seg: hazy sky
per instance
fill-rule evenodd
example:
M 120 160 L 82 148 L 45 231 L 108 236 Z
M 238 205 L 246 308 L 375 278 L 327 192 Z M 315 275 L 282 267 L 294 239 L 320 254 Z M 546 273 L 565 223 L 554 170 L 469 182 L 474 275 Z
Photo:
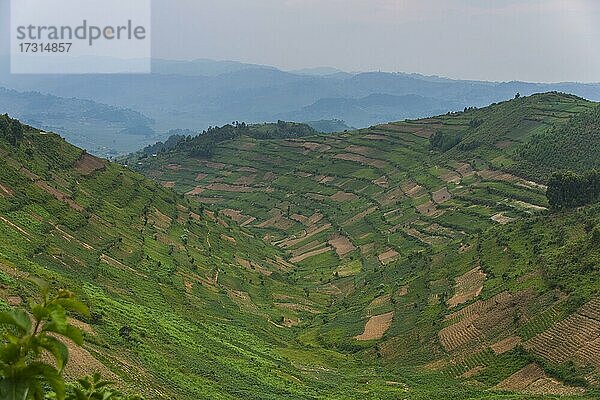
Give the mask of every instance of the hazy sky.
M 153 56 L 161 58 L 184 59 L 203 58 L 224 59 L 272 65 L 286 69 L 329 66 L 351 71 L 380 70 L 424 73 L 459 78 L 494 80 L 561 81 L 600 81 L 600 0 L 213 0 L 153 0 Z

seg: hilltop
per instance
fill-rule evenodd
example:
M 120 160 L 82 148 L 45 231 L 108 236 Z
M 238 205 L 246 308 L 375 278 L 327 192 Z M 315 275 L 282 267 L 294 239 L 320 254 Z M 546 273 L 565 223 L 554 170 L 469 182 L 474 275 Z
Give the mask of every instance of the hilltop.
M 67 102 L 72 98 L 87 100 L 121 109 L 128 109 L 148 117 L 153 122 L 145 125 L 160 136 L 153 140 L 164 140 L 163 133 L 175 129 L 189 129 L 199 132 L 211 126 L 229 124 L 233 118 L 250 123 L 259 123 L 281 119 L 304 123 L 324 119 L 339 119 L 351 126 L 361 128 L 397 120 L 422 118 L 470 107 L 483 107 L 495 102 L 511 99 L 518 92 L 525 96 L 538 92 L 557 91 L 573 93 L 591 100 L 600 101 L 600 84 L 562 83 L 546 84 L 522 82 L 494 82 L 457 80 L 417 74 L 374 72 L 320 74 L 307 71 L 286 72 L 272 67 L 224 61 L 200 60 L 189 61 L 153 60 L 153 73 L 130 76 L 119 74 L 97 75 L 11 75 L 7 69 L 8 63 L 0 58 L 0 86 L 24 92 L 41 92 L 42 98 L 31 103 L 42 101 L 45 94 L 59 97 L 61 102 Z M 142 148 L 152 142 L 140 135 L 116 135 L 100 125 L 89 126 L 85 114 L 69 113 L 68 119 L 55 112 L 50 117 L 44 109 L 34 108 L 23 113 L 29 122 L 39 121 L 44 125 L 73 140 L 93 154 L 104 156 L 122 155 Z M 13 110 L 9 102 L 3 112 L 21 113 L 21 109 Z M 99 135 L 108 132 L 110 141 Z

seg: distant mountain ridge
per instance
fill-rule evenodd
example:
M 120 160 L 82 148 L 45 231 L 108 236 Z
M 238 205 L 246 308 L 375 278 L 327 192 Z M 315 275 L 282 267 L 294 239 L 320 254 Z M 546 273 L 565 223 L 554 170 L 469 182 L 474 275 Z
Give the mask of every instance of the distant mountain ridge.
M 330 120 L 342 120 L 357 128 L 409 118 L 421 118 L 475 106 L 479 107 L 513 98 L 517 92 L 524 96 L 540 92 L 557 91 L 571 93 L 590 100 L 600 101 L 600 84 L 561 83 L 547 84 L 520 82 L 492 82 L 457 80 L 417 74 L 378 72 L 347 73 L 328 68 L 320 68 L 287 72 L 273 67 L 229 61 L 200 60 L 188 61 L 158 60 L 153 60 L 154 73 L 145 75 L 9 75 L 7 68 L 0 68 L 0 86 L 26 92 L 35 91 L 60 97 L 84 99 L 121 108 L 131 109 L 145 115 L 154 121 L 149 127 L 156 132 L 164 132 L 174 129 L 204 130 L 210 126 L 220 126 L 236 120 L 251 123 L 271 122 L 281 119 L 305 122 L 323 119 Z M 82 121 L 70 121 L 80 126 L 80 134 L 93 141 L 93 135 Z M 126 153 L 134 149 L 121 147 L 117 142 L 111 150 L 119 154 Z M 78 140 L 77 144 L 93 151 L 94 147 Z M 137 150 L 149 143 L 138 143 Z

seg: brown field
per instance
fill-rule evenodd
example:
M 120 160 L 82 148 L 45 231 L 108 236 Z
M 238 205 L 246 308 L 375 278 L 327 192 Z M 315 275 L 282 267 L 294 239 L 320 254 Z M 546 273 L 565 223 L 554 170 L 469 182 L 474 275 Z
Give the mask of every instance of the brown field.
M 504 334 L 515 328 L 513 318 L 517 312 L 524 312 L 525 307 L 531 302 L 532 294 L 529 290 L 514 294 L 503 292 L 484 301 L 480 300 L 446 317 L 446 320 L 454 323 L 442 329 L 438 335 L 441 342 L 446 351 L 453 351 L 466 345 L 474 345 L 485 341 L 489 338 Z
M 384 188 L 388 188 L 389 186 L 389 182 L 387 176 L 383 176 L 373 181 L 372 182 L 372 183 L 380 187 Z
M 172 181 L 165 181 L 161 182 L 161 185 L 166 188 L 174 188 L 176 184 L 176 182 Z
M 368 308 L 374 308 L 379 307 L 385 305 L 389 303 L 391 299 L 391 294 L 386 294 L 388 295 L 383 295 L 379 297 L 374 299 L 369 305 Z
M 328 241 L 329 245 L 333 247 L 338 255 L 338 256 L 342 257 L 347 254 L 355 250 L 355 248 L 351 241 L 347 237 L 343 236 L 337 236 Z
M 222 234 L 221 233 L 220 238 L 234 245 L 238 244 L 237 243 L 236 239 L 232 237 Z
M 298 214 L 292 214 L 289 218 L 300 223 L 304 225 L 307 225 L 309 218 L 305 216 Z
M 387 138 L 386 136 L 373 134 L 369 134 L 365 136 L 366 139 L 373 140 L 378 140 L 376 141 L 382 140 L 386 140 Z
M 196 196 L 202 194 L 205 190 L 203 187 L 199 186 L 197 186 L 197 187 L 187 193 L 186 194 L 190 196 Z
M 79 172 L 84 175 L 88 175 L 96 171 L 105 169 L 106 165 L 104 161 L 85 152 L 75 164 L 75 169 Z
M 474 175 L 475 173 L 473 169 L 470 164 L 466 163 L 457 163 L 455 167 L 456 172 L 459 174 L 464 178 Z
M 335 194 L 331 196 L 330 195 L 330 199 L 337 202 L 341 202 L 350 201 L 358 199 L 358 198 L 359 197 L 352 193 L 348 193 L 340 191 Z
M 394 260 L 395 258 L 399 256 L 399 253 L 392 249 L 389 249 L 383 253 L 378 255 L 378 258 L 381 263 L 385 265 L 386 264 Z
M 494 344 L 490 346 L 494 353 L 498 355 L 503 354 L 513 349 L 522 343 L 522 339 L 517 336 L 511 336 Z
M 432 193 L 433 200 L 438 204 L 441 204 L 451 199 L 453 197 L 450 193 L 447 188 L 444 188 L 439 190 Z
M 301 304 L 289 303 L 275 303 L 275 306 L 286 309 L 294 311 L 303 311 L 308 312 L 312 314 L 318 314 L 322 312 L 318 310 L 309 306 Z
M 377 202 L 382 205 L 388 205 L 395 204 L 399 199 L 403 198 L 405 194 L 403 190 L 399 188 L 395 188 L 393 189 L 378 195 L 376 197 Z
M 433 216 L 437 215 L 438 211 L 438 210 L 435 205 L 432 201 L 429 201 L 416 207 L 417 210 L 420 214 L 428 216 Z
M 241 167 L 236 170 L 239 172 L 251 173 L 253 174 L 257 172 L 257 169 L 250 167 Z
M 367 322 L 365 326 L 364 331 L 361 335 L 356 336 L 355 339 L 362 341 L 373 340 L 377 340 L 382 338 L 385 333 L 390 327 L 393 319 L 394 313 L 390 312 L 385 314 L 371 317 Z
M 273 216 L 272 218 L 257 225 L 259 227 L 272 227 L 277 229 L 286 230 L 290 229 L 294 224 L 294 222 L 284 216 L 280 209 L 275 209 L 271 211 Z
M 486 277 L 480 267 L 476 267 L 458 278 L 456 278 L 455 293 L 447 302 L 449 307 L 452 308 L 465 303 L 477 297 L 481 294 Z
M 352 145 L 348 146 L 344 149 L 344 150 L 350 153 L 353 153 L 358 154 L 364 156 L 368 156 L 372 151 L 372 149 L 368 147 L 364 146 Z
M 441 175 L 441 179 L 448 183 L 452 183 L 459 184 L 461 181 L 461 175 L 454 171 L 447 171 Z
M 0 195 L 6 195 L 11 196 L 14 194 L 12 190 L 7 187 L 0 184 Z
M 446 351 L 452 351 L 465 345 L 471 342 L 476 341 L 483 335 L 472 323 L 480 317 L 476 314 L 463 319 L 460 321 L 441 330 L 438 335 L 442 345 Z
M 404 184 L 401 187 L 403 191 L 408 197 L 415 198 L 421 197 L 425 192 L 424 188 L 416 183 L 408 182 Z
M 402 297 L 408 295 L 409 291 L 409 286 L 407 285 L 402 287 L 398 290 L 397 296 Z
M 557 364 L 570 360 L 586 365 L 590 365 L 600 372 L 600 329 L 599 306 L 600 300 L 596 299 L 586 304 L 577 312 L 526 342 L 524 347 Z
M 486 367 L 479 365 L 463 373 L 460 377 L 466 379 L 471 378 L 477 375 L 486 369 Z
M 362 255 L 367 255 L 374 251 L 374 243 L 367 243 L 369 244 L 362 245 L 360 246 L 360 250 Z
M 256 175 L 244 175 L 246 176 L 242 176 L 235 181 L 234 184 L 237 185 L 245 186 L 250 185 L 254 183 L 256 179 Z
M 407 228 L 402 230 L 409 235 L 426 244 L 432 245 L 436 243 L 444 242 L 444 238 L 433 236 L 429 236 L 425 234 L 414 228 Z
M 504 215 L 503 213 L 499 213 L 491 217 L 491 220 L 498 223 L 502 225 L 505 225 L 513 221 L 513 219 Z
M 497 390 L 513 391 L 537 395 L 539 394 L 566 395 L 574 395 L 581 394 L 585 392 L 583 388 L 569 387 L 547 376 L 542 368 L 536 364 L 532 363 L 517 372 L 495 386 Z

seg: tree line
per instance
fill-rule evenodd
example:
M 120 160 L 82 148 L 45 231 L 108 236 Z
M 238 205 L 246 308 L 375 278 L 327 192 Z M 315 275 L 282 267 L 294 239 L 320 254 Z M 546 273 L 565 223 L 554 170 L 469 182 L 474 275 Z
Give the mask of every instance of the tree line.
M 4 139 L 14 146 L 18 144 L 22 140 L 24 132 L 24 127 L 18 120 L 10 118 L 7 113 L 3 115 L 0 115 L 0 138 Z
M 547 196 L 550 206 L 554 209 L 561 209 L 578 207 L 600 201 L 600 171 L 596 170 L 591 170 L 581 174 L 573 172 L 561 172 L 553 174 L 548 184 Z

